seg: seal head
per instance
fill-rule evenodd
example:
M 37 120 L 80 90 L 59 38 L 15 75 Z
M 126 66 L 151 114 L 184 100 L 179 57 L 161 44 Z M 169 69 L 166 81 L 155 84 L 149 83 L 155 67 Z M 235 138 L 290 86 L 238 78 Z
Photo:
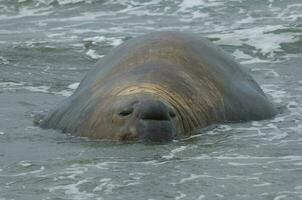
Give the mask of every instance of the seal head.
M 161 142 L 170 141 L 177 137 L 188 137 L 197 129 L 204 128 L 212 124 L 266 119 L 276 115 L 276 110 L 257 83 L 253 79 L 234 59 L 221 49 L 204 38 L 189 34 L 174 32 L 157 32 L 131 39 L 113 50 L 96 64 L 95 68 L 90 71 L 83 80 L 73 95 L 60 104 L 41 121 L 40 126 L 44 128 L 53 128 L 77 135 L 92 138 L 128 141 L 142 141 Z

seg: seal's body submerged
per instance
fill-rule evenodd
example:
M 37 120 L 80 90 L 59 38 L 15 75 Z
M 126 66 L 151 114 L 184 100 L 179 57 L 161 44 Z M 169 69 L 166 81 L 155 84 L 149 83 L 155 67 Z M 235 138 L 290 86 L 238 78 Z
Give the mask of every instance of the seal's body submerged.
M 241 66 L 222 50 L 207 40 L 188 34 L 173 32 L 158 32 L 131 39 L 115 49 L 96 64 L 95 68 L 89 72 L 73 95 L 67 99 L 41 121 L 41 127 L 59 129 L 76 135 L 102 139 L 166 141 L 170 140 L 177 136 L 189 136 L 194 129 L 202 128 L 215 123 L 226 122 L 233 122 L 265 119 L 273 116 L 276 111 L 256 82 L 243 70 Z

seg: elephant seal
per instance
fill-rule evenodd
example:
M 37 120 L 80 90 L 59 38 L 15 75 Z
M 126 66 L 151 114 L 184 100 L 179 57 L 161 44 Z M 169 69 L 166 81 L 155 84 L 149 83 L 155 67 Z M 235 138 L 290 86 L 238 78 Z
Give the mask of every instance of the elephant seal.
M 148 34 L 129 40 L 113 50 L 96 64 L 95 68 L 90 71 L 82 81 L 74 94 L 61 103 L 42 120 L 40 124 L 42 128 L 60 129 L 64 132 L 68 132 L 80 136 L 102 139 L 161 142 L 170 141 L 175 138 L 190 136 L 193 130 L 206 127 L 212 124 L 228 122 L 237 122 L 251 120 L 260 120 L 272 117 L 276 114 L 276 110 L 259 86 L 247 72 L 230 56 L 223 50 L 206 39 L 189 33 L 170 32 L 157 32 Z

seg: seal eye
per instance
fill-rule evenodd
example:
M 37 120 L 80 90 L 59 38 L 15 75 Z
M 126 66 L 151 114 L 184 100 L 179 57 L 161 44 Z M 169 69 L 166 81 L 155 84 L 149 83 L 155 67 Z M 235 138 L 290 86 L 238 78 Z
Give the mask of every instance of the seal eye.
M 175 112 L 171 111 L 169 111 L 169 115 L 171 118 L 175 118 L 176 116 Z
M 125 109 L 120 112 L 119 113 L 120 116 L 127 116 L 133 113 L 133 108 L 129 108 Z

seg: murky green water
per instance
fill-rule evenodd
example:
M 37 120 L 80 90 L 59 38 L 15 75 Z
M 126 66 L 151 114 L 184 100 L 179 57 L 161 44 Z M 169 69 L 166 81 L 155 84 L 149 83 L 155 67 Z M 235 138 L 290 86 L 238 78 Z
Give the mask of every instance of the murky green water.
M 18 0 L 0 0 L 0 200 L 23 199 L 158 199 L 241 199 L 269 199 L 274 200 L 287 199 L 302 199 L 302 23 L 302 3 L 298 0 L 259 0 L 255 1 L 241 0 L 153 0 L 149 1 L 137 0 Z M 54 130 L 43 130 L 32 125 L 33 112 L 48 109 L 71 94 L 79 82 L 96 61 L 116 46 L 130 38 L 156 30 L 173 30 L 193 32 L 210 39 L 230 53 L 248 69 L 264 90 L 284 112 L 274 119 L 256 122 L 221 125 L 214 129 L 184 141 L 177 141 L 164 145 L 125 144 L 101 141 L 93 141 L 64 134 Z

